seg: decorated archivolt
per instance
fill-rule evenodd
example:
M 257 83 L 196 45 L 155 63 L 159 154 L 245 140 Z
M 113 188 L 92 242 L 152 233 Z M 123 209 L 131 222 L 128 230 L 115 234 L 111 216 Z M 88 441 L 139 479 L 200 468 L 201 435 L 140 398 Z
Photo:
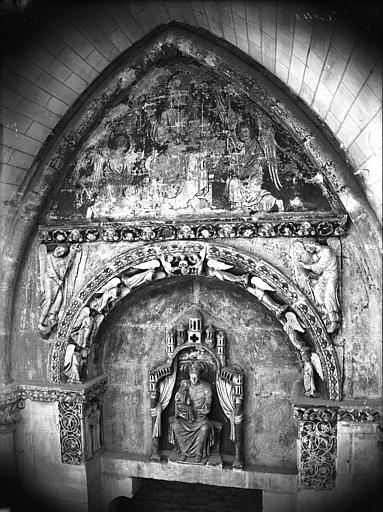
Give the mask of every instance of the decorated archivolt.
M 195 242 L 154 244 L 129 251 L 113 259 L 90 279 L 80 291 L 76 294 L 63 313 L 52 345 L 49 374 L 52 381 L 59 382 L 63 379 L 72 382 L 78 382 L 86 378 L 86 365 L 88 355 L 99 326 L 111 309 L 127 295 L 142 285 L 151 281 L 189 275 L 202 276 L 222 280 L 241 286 L 263 303 L 276 317 L 286 331 L 293 345 L 300 353 L 305 379 L 305 391 L 312 396 L 316 396 L 315 378 L 323 379 L 329 399 L 340 399 L 341 395 L 340 372 L 336 353 L 320 314 L 305 293 L 270 264 L 258 257 L 245 254 L 231 248 Z M 308 344 L 303 340 L 310 340 Z

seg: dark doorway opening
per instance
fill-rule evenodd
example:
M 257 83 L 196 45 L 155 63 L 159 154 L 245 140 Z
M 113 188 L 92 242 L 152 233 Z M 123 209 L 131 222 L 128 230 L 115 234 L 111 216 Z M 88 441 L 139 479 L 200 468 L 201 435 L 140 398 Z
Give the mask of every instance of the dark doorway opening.
M 114 499 L 108 508 L 108 512 L 240 512 L 262 512 L 262 491 L 254 489 L 243 489 L 199 484 L 195 484 L 147 479 L 132 499 L 122 497 Z

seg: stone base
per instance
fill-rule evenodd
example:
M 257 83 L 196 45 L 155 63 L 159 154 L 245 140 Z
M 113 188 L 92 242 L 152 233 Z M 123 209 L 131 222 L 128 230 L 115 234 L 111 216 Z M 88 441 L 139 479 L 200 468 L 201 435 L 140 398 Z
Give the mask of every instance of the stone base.
M 173 451 L 168 456 L 168 460 L 170 464 L 194 465 L 199 466 L 203 466 L 205 465 L 210 466 L 214 466 L 223 467 L 222 463 L 222 459 L 220 455 L 212 453 L 209 457 L 203 458 L 200 462 L 196 462 L 195 457 L 188 457 L 184 460 L 180 460 L 177 453 Z

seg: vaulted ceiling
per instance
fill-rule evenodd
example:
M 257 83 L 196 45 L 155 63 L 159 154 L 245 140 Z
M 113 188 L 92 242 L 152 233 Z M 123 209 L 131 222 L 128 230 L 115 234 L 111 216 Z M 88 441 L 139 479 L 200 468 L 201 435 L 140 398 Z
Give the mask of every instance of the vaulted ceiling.
M 376 22 L 380 15 L 378 3 L 372 2 L 368 5 L 350 1 L 324 6 L 307 3 L 275 1 L 139 1 L 80 2 L 26 2 L 25 12 L 2 14 L 6 38 L 2 72 L 1 119 L 3 126 L 3 145 L 0 182 L 2 216 L 6 216 L 11 200 L 27 190 L 30 175 L 37 166 L 36 158 L 41 155 L 44 144 L 59 122 L 97 77 L 122 53 L 158 26 L 175 21 L 209 32 L 227 42 L 262 66 L 266 74 L 294 94 L 302 105 L 311 108 L 319 126 L 329 131 L 351 165 L 351 171 L 357 178 L 375 212 L 380 216 L 381 204 L 381 116 L 382 112 L 381 65 L 381 52 L 375 36 Z

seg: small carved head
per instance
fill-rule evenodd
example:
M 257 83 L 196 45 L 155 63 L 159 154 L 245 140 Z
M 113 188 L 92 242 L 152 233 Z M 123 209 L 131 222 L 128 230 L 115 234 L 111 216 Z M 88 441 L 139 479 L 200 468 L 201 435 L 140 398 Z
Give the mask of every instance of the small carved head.
M 53 252 L 53 254 L 54 256 L 59 258 L 65 256 L 68 252 L 68 246 L 65 244 L 60 245 L 56 246 Z
M 189 368 L 189 372 L 190 380 L 192 384 L 196 384 L 199 382 L 203 369 L 203 365 L 197 361 L 196 361 L 191 364 Z

